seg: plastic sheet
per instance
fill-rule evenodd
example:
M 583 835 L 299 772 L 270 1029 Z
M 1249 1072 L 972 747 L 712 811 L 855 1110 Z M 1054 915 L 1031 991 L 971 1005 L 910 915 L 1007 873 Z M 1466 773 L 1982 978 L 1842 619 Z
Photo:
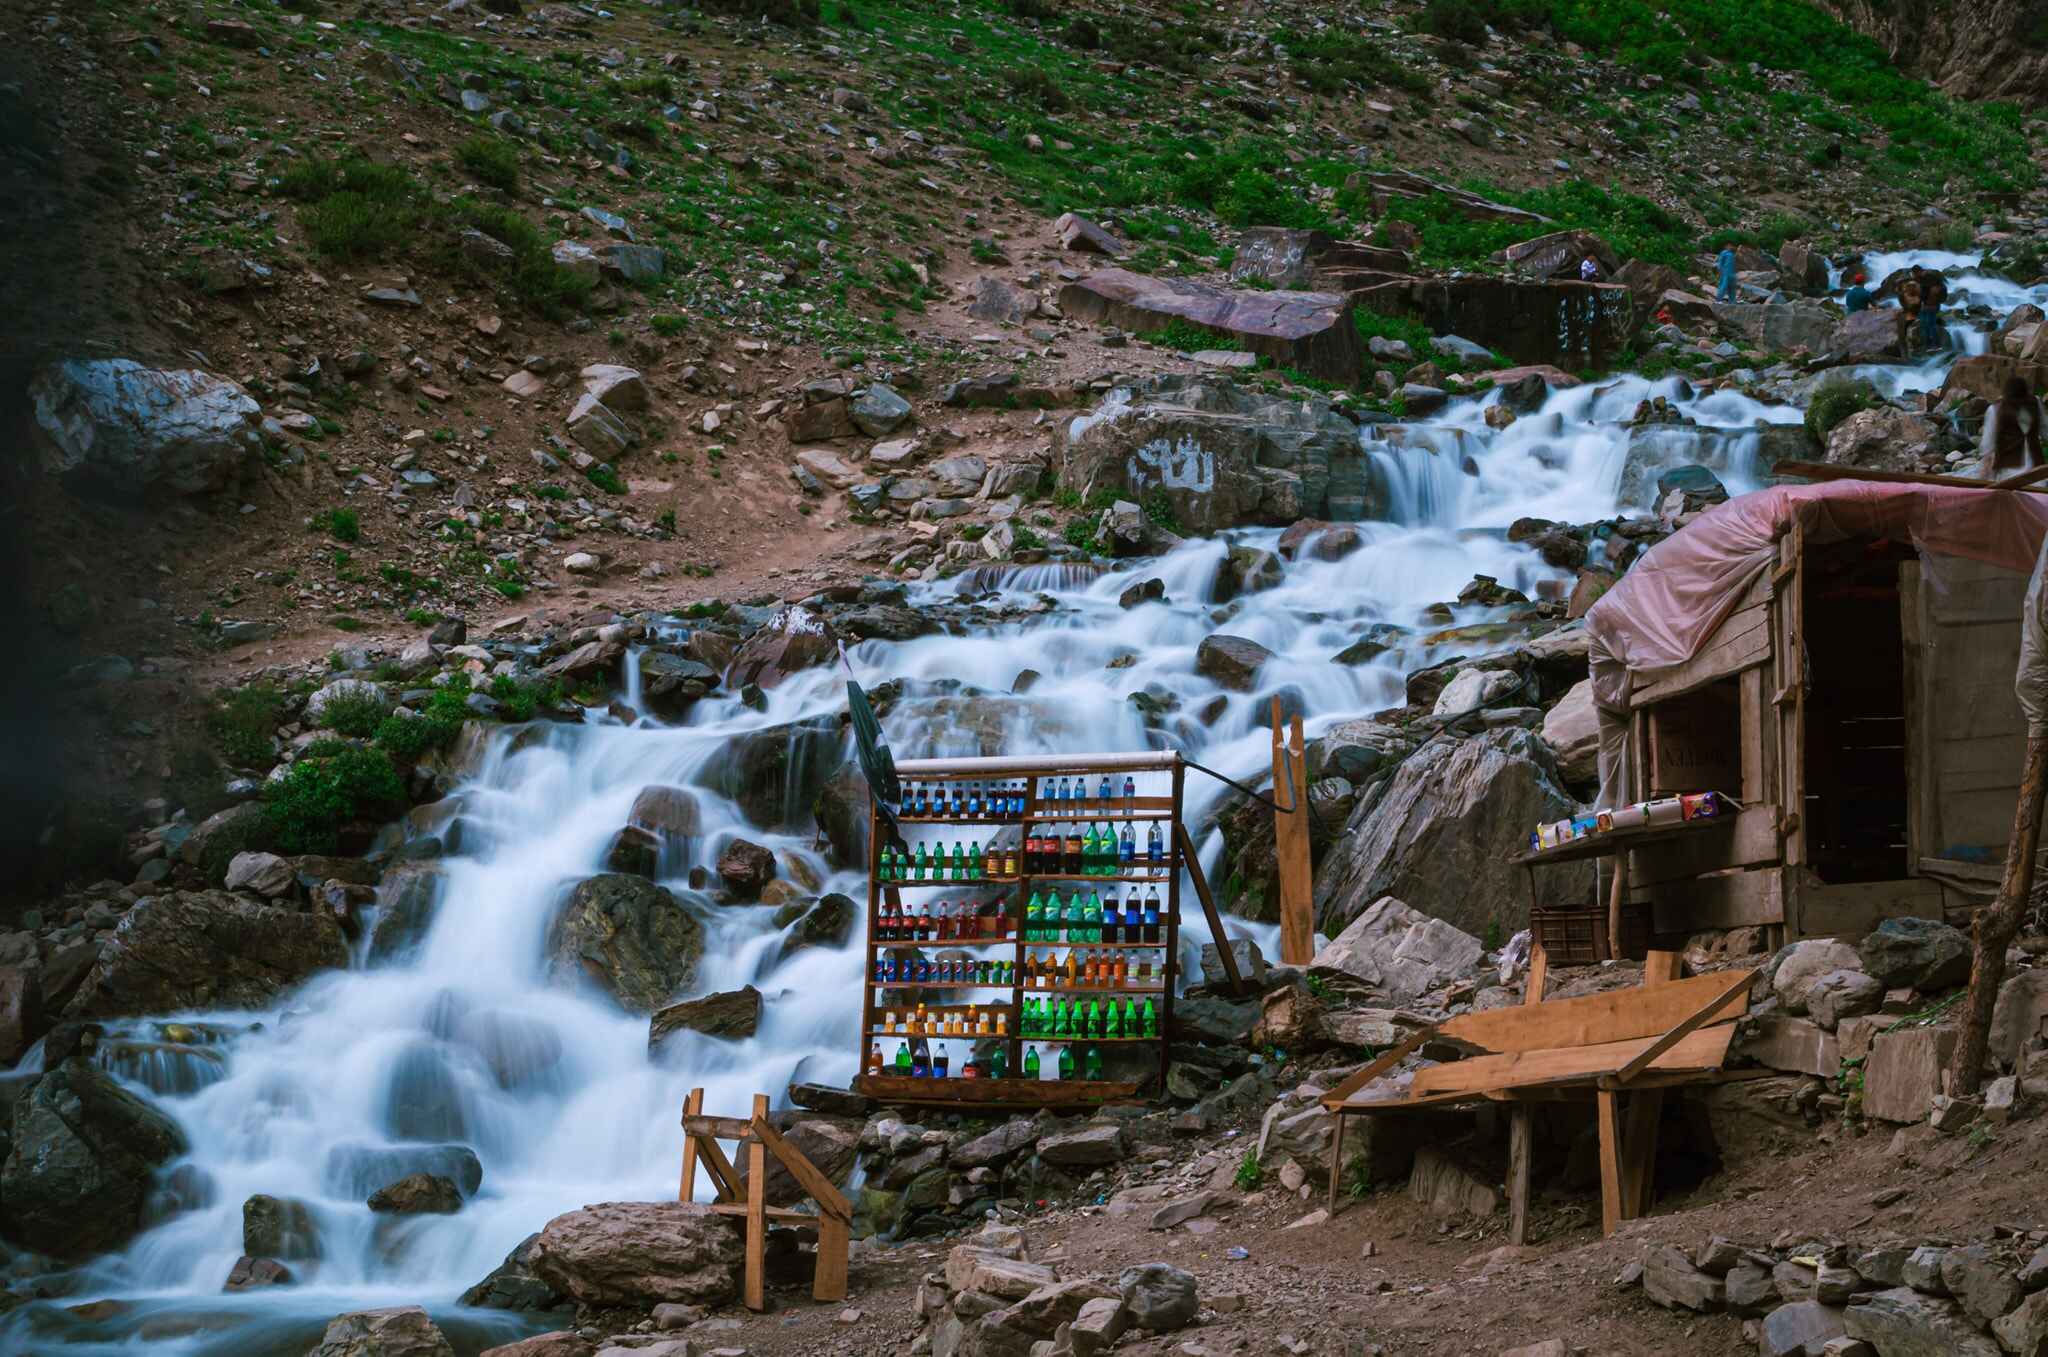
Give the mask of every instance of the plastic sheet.
M 1797 520 L 1809 545 L 1854 539 L 1911 541 L 1918 550 L 1957 556 L 2035 574 L 2028 609 L 2030 635 L 2040 614 L 2035 606 L 2042 579 L 2035 562 L 2048 538 L 2048 496 L 2001 490 L 1851 481 L 1763 489 L 1723 503 L 1647 553 L 1587 614 L 1593 694 L 1600 721 L 1600 805 L 1620 805 L 1636 798 L 1628 784 L 1627 723 L 1631 674 L 1684 664 L 1702 649 L 1754 580 L 1776 560 L 1778 540 Z M 2027 707 L 2030 720 L 2048 720 L 2048 637 L 2035 653 L 2042 656 L 2041 707 Z

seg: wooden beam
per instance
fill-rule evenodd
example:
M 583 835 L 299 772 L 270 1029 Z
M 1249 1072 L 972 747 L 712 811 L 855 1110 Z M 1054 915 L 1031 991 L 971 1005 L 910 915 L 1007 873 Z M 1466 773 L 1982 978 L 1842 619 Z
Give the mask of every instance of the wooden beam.
M 848 1283 L 850 1229 L 848 1223 L 828 1215 L 819 1219 L 819 1236 L 815 1253 L 813 1299 L 822 1302 L 841 1302 L 847 1297 Z
M 1643 985 L 1648 986 L 1675 982 L 1681 977 L 1682 955 L 1678 951 L 1651 949 L 1645 959 Z
M 1567 999 L 1466 1014 L 1443 1022 L 1433 1033 L 1479 1051 L 1496 1053 L 1592 1046 L 1619 1041 L 1655 1038 L 1686 1017 L 1727 982 L 1722 975 L 1708 975 L 1652 986 L 1640 986 Z
M 684 1130 L 689 1134 L 722 1140 L 745 1141 L 753 1135 L 752 1123 L 740 1118 L 696 1114 L 685 1116 L 683 1120 Z
M 758 1313 L 765 1310 L 766 1172 L 767 1149 L 762 1139 L 751 1139 L 746 1146 L 748 1159 L 744 1254 L 743 1301 L 747 1308 Z M 753 1121 L 764 1122 L 769 1112 L 769 1098 L 764 1094 L 756 1094 L 753 1103 Z
M 822 1212 L 847 1222 L 851 1221 L 852 1205 L 828 1178 L 820 1171 L 770 1123 L 758 1116 L 751 1124 L 753 1131 L 817 1204 Z
M 1291 729 L 1283 739 L 1280 698 L 1276 695 L 1271 702 L 1272 753 L 1276 804 L 1282 800 L 1281 791 L 1284 786 L 1287 812 L 1275 811 L 1276 853 L 1278 865 L 1282 961 L 1289 966 L 1306 967 L 1314 952 L 1313 897 L 1310 833 L 1308 822 L 1305 751 L 1300 714 L 1293 715 Z
M 1410 1088 L 1415 1095 L 1460 1091 L 1474 1093 L 1558 1083 L 1603 1081 L 1657 1042 L 1657 1037 L 1595 1045 L 1488 1055 L 1428 1067 L 1416 1073 Z M 1723 1022 L 1688 1034 L 1652 1059 L 1649 1068 L 1664 1071 L 1707 1071 L 1723 1066 L 1734 1032 L 1734 1022 Z
M 1881 483 L 1944 486 L 1982 490 L 2023 491 L 2037 493 L 2048 492 L 2047 488 L 2017 476 L 1998 481 L 1933 474 L 1886 471 L 1799 461 L 1779 461 L 1771 470 L 1776 477 L 1793 477 L 1814 481 L 1847 481 L 1856 480 Z
M 1631 708 L 1641 708 L 1687 694 L 1769 660 L 1771 642 L 1768 604 L 1762 602 L 1731 612 L 1696 656 L 1674 667 L 1650 672 L 1645 683 L 1634 689 L 1630 697 Z
M 1194 846 L 1183 822 L 1175 820 L 1174 833 L 1183 863 L 1194 884 L 1212 935 L 1215 940 L 1226 976 L 1234 994 L 1242 994 L 1244 988 L 1227 935 Z
M 697 1154 L 695 1138 L 686 1132 L 682 1155 L 678 1196 L 677 1201 L 687 1202 L 693 1199 Z M 690 1117 L 701 1113 L 703 1101 L 703 1089 L 699 1087 L 691 1090 L 686 1096 L 683 1111 L 683 1119 L 686 1123 Z
M 1532 944 L 1530 961 L 1525 988 L 1524 1006 L 1542 1003 L 1547 982 L 1547 951 L 1540 942 L 1535 940 L 1532 931 Z
M 1638 892 L 1669 881 L 1690 879 L 1706 872 L 1778 864 L 1781 854 L 1778 806 L 1772 801 L 1750 804 L 1734 814 L 1725 833 L 1671 837 L 1630 851 L 1630 888 Z
M 1619 1130 L 1615 1093 L 1605 1090 L 1596 1092 L 1596 1109 L 1598 1132 L 1598 1152 L 1602 1189 L 1602 1211 L 1603 1235 L 1612 1236 L 1622 1219 L 1622 1188 L 1620 1163 Z
M 1617 1083 L 1625 1084 L 1696 1030 L 1711 1021 L 1734 998 L 1747 993 L 1753 982 L 1753 972 L 1742 972 L 1738 980 L 1660 1037 L 1621 1067 L 1614 1076 Z
M 1343 1081 L 1324 1098 L 1325 1106 L 1344 1101 L 1397 1064 L 1435 1034 L 1438 1029 L 1431 1028 L 1416 1032 Z

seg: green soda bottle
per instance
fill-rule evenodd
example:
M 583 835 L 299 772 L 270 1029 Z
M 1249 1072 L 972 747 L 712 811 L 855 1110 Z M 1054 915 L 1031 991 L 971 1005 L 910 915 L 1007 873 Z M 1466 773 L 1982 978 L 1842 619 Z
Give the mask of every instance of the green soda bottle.
M 1137 1038 L 1140 1034 L 1139 1018 L 1132 998 L 1126 995 L 1123 1001 L 1122 1026 L 1123 1030 L 1122 1035 L 1127 1038 Z
M 988 1061 L 988 1077 L 994 1079 L 1008 1078 L 1007 1042 L 997 1042 Z
M 1071 1046 L 1064 1045 L 1060 1047 L 1058 1062 L 1058 1078 L 1064 1081 L 1073 1080 L 1075 1072 L 1074 1060 L 1072 1055 Z
M 894 1059 L 894 1071 L 896 1075 L 903 1077 L 910 1077 L 912 1072 L 912 1058 L 908 1042 L 899 1043 L 899 1047 Z
M 1091 1081 L 1099 1081 L 1103 1079 L 1103 1059 L 1099 1047 L 1091 1046 L 1084 1053 L 1083 1070 L 1084 1078 Z
M 1038 1049 L 1035 1045 L 1027 1047 L 1024 1063 L 1024 1078 L 1031 1080 L 1040 1079 L 1042 1066 Z
M 1152 1001 L 1148 996 L 1144 1003 L 1141 1015 L 1143 1036 L 1148 1039 L 1157 1038 L 1157 1015 Z
M 1087 942 L 1098 944 L 1103 941 L 1103 905 L 1099 892 L 1091 891 L 1088 904 Z
M 1116 998 L 1112 996 L 1106 1005 L 1104 1034 L 1105 1039 L 1115 1039 L 1124 1035 L 1123 1022 L 1118 1010 Z
M 1104 1034 L 1102 1014 L 1098 1001 L 1092 996 L 1089 1001 L 1081 1036 L 1100 1037 Z
M 968 879 L 973 880 L 979 880 L 984 879 L 983 859 L 979 842 L 975 841 L 970 845 L 967 871 Z
M 927 845 L 921 843 L 917 846 L 912 862 L 910 881 L 924 881 L 930 866 L 931 860 L 928 853 Z
M 1042 910 L 1042 900 L 1038 891 L 1034 890 L 1026 905 L 1025 914 L 1024 941 L 1030 942 L 1038 939 Z

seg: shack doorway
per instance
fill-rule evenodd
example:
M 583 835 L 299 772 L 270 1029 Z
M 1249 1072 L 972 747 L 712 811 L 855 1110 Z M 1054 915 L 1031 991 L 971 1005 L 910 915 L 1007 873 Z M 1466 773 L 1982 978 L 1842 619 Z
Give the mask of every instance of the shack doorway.
M 1810 864 L 1824 883 L 1835 884 L 1898 880 L 1909 875 L 1908 672 L 1901 604 L 1901 565 L 1914 557 L 1910 548 L 1893 542 L 1850 542 L 1809 550 L 1803 569 L 1806 677 L 1807 683 L 1803 805 Z

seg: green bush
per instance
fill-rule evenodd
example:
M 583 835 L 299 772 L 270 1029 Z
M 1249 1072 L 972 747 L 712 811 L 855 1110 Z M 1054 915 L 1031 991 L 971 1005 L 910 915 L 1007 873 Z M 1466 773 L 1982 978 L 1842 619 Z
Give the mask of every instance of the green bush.
M 1835 379 L 1818 384 L 1809 397 L 1805 418 L 1807 429 L 1824 444 L 1833 429 L 1857 412 L 1874 407 L 1881 403 L 1881 397 L 1872 383 L 1865 379 Z
M 273 685 L 258 683 L 218 695 L 216 706 L 207 716 L 208 730 L 228 760 L 236 766 L 269 766 L 274 760 L 273 737 L 281 716 L 286 694 Z
M 483 184 L 507 191 L 516 187 L 519 171 L 519 157 L 516 148 L 506 141 L 476 134 L 457 145 L 455 154 L 458 163 Z
M 360 539 L 360 525 L 358 512 L 352 508 L 337 508 L 322 511 L 314 515 L 312 521 L 316 530 L 326 533 L 338 541 L 354 542 Z
M 431 712 L 417 715 L 394 712 L 383 719 L 375 729 L 375 744 L 400 763 L 414 763 L 430 752 L 448 747 L 460 733 L 461 718 L 450 719 L 440 714 Z
M 1480 0 L 1429 0 L 1419 20 L 1420 28 L 1433 36 L 1474 46 L 1482 45 L 1486 41 L 1488 25 L 1495 15 L 1495 7 Z
M 376 732 L 387 711 L 383 704 L 375 695 L 347 692 L 335 694 L 327 700 L 321 713 L 321 725 L 342 735 L 357 738 L 368 738 Z
M 358 153 L 341 158 L 308 160 L 292 168 L 280 179 L 280 191 L 303 204 L 298 217 L 308 240 L 319 253 L 341 259 L 365 259 L 392 252 L 408 241 L 422 217 L 417 187 L 403 168 L 377 163 Z
M 614 470 L 601 462 L 590 467 L 586 472 L 587 479 L 599 489 L 611 494 L 622 495 L 627 493 L 627 485 Z
M 503 286 L 507 291 L 544 314 L 556 317 L 576 308 L 595 285 L 591 281 L 557 265 L 552 256 L 552 241 L 518 211 L 464 197 L 448 205 L 446 212 L 452 229 L 440 258 L 445 268 Z M 514 256 L 508 263 L 486 264 L 455 246 L 456 232 L 472 228 L 510 248 Z
M 334 740 L 314 744 L 281 778 L 266 785 L 263 807 L 283 851 L 290 853 L 328 853 L 338 845 L 340 828 L 352 820 L 385 818 L 402 812 L 406 803 L 403 784 L 389 755 L 381 749 L 346 745 Z
M 501 674 L 494 677 L 488 693 L 499 705 L 499 717 L 504 721 L 518 723 L 532 720 L 540 708 L 556 706 L 563 699 L 559 682 L 540 683 L 520 680 L 510 675 Z

